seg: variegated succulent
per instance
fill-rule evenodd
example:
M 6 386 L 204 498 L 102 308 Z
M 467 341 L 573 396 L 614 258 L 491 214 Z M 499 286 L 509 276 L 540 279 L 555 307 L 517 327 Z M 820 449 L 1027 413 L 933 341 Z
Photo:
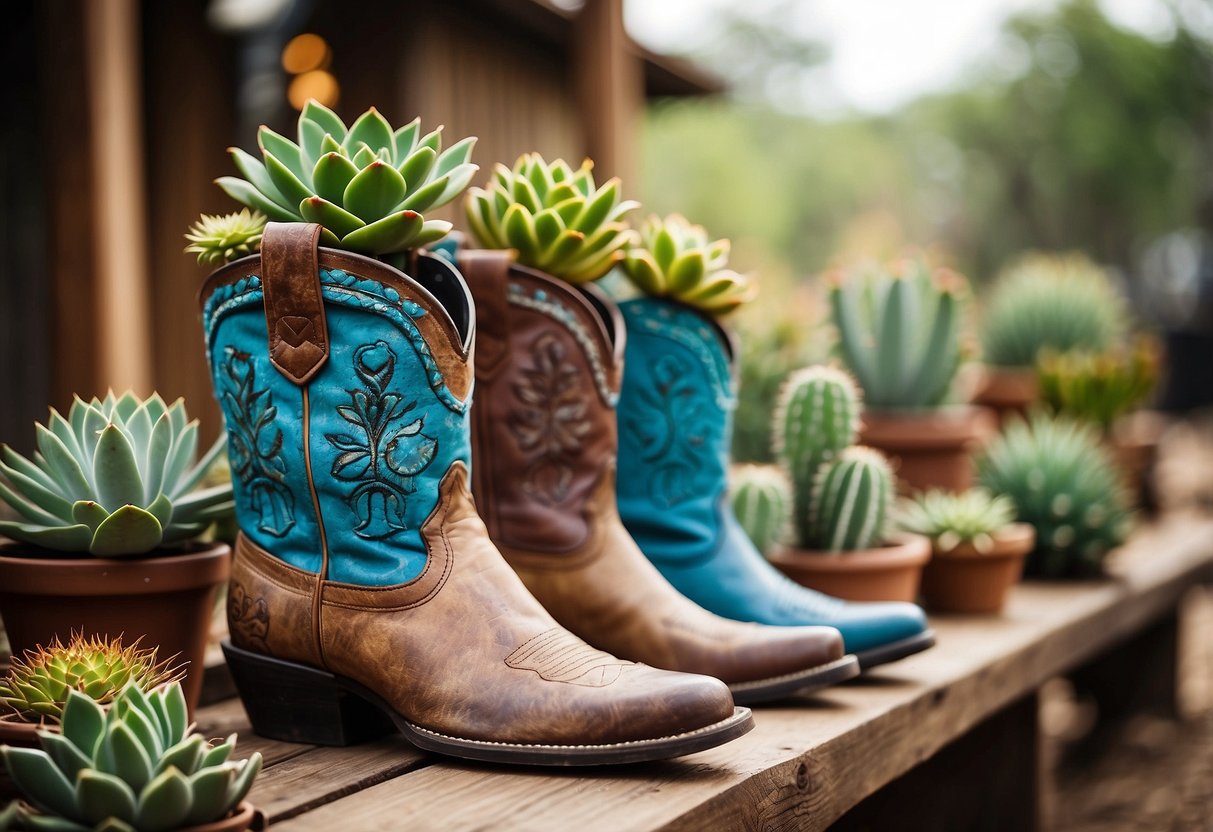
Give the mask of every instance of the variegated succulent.
M 0 534 L 38 546 L 66 552 L 88 552 L 96 556 L 123 557 L 143 554 L 159 546 L 184 541 L 203 532 L 215 520 L 234 510 L 230 484 L 196 490 L 211 464 L 225 447 L 222 437 L 195 463 L 198 440 L 198 422 L 189 420 L 181 398 L 169 407 L 157 393 L 143 401 L 130 392 L 116 398 L 111 391 L 104 400 L 74 400 L 66 419 L 52 408 L 46 426 L 36 425 L 37 453 L 29 460 L 6 445 L 0 447 L 0 497 L 26 520 L 0 522 Z
M 711 241 L 704 227 L 692 224 L 681 215 L 673 214 L 663 218 L 651 215 L 639 229 L 640 244 L 627 250 L 623 263 L 625 273 L 637 287 L 650 296 L 672 298 L 712 314 L 720 315 L 732 311 L 753 297 L 756 289 L 748 278 L 726 267 L 731 243 L 726 239 Z
M 621 200 L 619 178 L 612 178 L 598 188 L 592 174 L 593 163 L 587 158 L 575 172 L 563 159 L 548 164 L 538 153 L 522 155 L 511 169 L 499 163 L 486 188 L 471 188 L 465 204 L 471 231 L 481 245 L 493 249 L 516 249 L 518 262 L 573 283 L 587 283 L 605 275 L 623 256 L 634 235 L 622 218 L 639 204 L 633 201 Z
M 372 255 L 386 255 L 436 242 L 451 230 L 450 222 L 424 219 L 423 213 L 448 203 L 464 191 L 478 167 L 469 161 L 476 138 L 465 138 L 442 152 L 441 127 L 421 136 L 419 118 L 396 130 L 374 107 L 365 112 L 348 128 L 336 114 L 315 101 L 309 101 L 300 113 L 297 143 L 263 126 L 258 133 L 261 160 L 235 147 L 229 150 L 242 177 L 222 177 L 215 182 L 236 201 L 262 212 L 271 220 L 315 222 L 323 226 L 322 243 Z

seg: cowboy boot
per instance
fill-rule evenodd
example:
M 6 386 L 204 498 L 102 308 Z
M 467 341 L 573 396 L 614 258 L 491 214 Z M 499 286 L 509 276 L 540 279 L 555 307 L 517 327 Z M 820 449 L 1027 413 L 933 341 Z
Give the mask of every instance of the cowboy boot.
M 520 583 L 490 541 L 467 489 L 473 314 L 465 283 L 445 260 L 415 253 L 408 275 L 377 260 L 316 246 L 320 226 L 270 223 L 260 253 L 225 266 L 209 277 L 201 296 L 209 362 L 227 427 L 239 526 L 230 590 L 228 662 L 256 732 L 274 738 L 320 744 L 345 744 L 395 728 L 420 748 L 478 760 L 533 764 L 602 764 L 676 756 L 720 744 L 749 730 L 752 720 L 717 679 L 645 668 L 592 648 L 561 628 Z
M 731 337 L 715 320 L 677 302 L 645 297 L 620 303 L 628 332 L 625 375 L 618 408 L 620 443 L 619 509 L 624 523 L 647 557 L 678 590 L 710 611 L 731 619 L 775 625 L 830 625 L 842 631 L 847 651 L 855 654 L 864 669 L 921 651 L 935 643 L 921 608 L 911 603 L 847 603 L 801 586 L 786 578 L 761 556 L 738 522 L 727 499 L 727 472 L 734 406 L 734 349 Z
M 512 265 L 504 252 L 465 252 L 460 263 L 476 300 L 478 320 L 476 377 L 477 395 L 473 413 L 474 493 L 492 539 L 525 584 L 560 624 L 599 649 L 656 667 L 712 675 L 728 683 L 737 702 L 753 703 L 840 681 L 858 673 L 854 658 L 844 655 L 840 634 L 827 627 L 774 628 L 731 621 L 707 613 L 674 590 L 646 560 L 620 522 L 615 502 L 615 409 L 625 331 L 617 307 L 595 287 L 575 287 L 537 271 Z

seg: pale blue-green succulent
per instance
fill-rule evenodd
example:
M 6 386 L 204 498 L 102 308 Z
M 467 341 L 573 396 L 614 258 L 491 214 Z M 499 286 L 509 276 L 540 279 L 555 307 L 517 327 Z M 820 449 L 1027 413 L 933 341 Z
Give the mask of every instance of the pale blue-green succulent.
M 196 462 L 198 422 L 189 420 L 181 399 L 168 406 L 157 393 L 143 401 L 130 392 L 118 398 L 111 391 L 104 400 L 74 400 L 66 419 L 52 408 L 46 425 L 36 424 L 37 452 L 29 460 L 7 446 L 0 446 L 0 496 L 25 520 L 0 522 L 0 534 L 37 546 L 65 552 L 85 552 L 104 557 L 125 557 L 143 554 L 164 545 L 185 541 L 203 532 L 215 520 L 233 512 L 231 484 L 196 490 L 208 468 L 225 447 L 222 437 Z
M 69 692 L 59 732 L 39 731 L 41 750 L 0 746 L 0 756 L 10 777 L 29 803 L 11 807 L 1 816 L 20 828 L 53 832 L 162 832 L 210 823 L 227 817 L 246 796 L 262 765 L 261 755 L 255 752 L 248 760 L 230 761 L 236 735 L 215 746 L 189 730 L 186 703 L 178 682 L 147 693 L 129 684 L 106 710 L 76 690 Z

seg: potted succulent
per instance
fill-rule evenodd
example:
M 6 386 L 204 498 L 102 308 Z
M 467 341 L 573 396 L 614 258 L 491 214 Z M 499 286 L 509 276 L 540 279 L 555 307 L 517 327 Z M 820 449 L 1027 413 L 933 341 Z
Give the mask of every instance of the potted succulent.
M 130 392 L 120 397 L 74 401 L 66 418 L 52 408 L 47 426 L 36 425 L 38 452 L 29 460 L 6 446 L 0 448 L 0 498 L 22 516 L 22 521 L 0 521 L 0 533 L 17 541 L 0 545 L 0 612 L 14 655 L 83 629 L 86 635 L 141 637 L 188 665 L 184 689 L 192 706 L 200 690 L 204 651 L 216 590 L 228 578 L 230 548 L 225 544 L 194 541 L 215 520 L 233 511 L 230 486 L 196 489 L 224 445 L 220 439 L 195 463 L 199 424 L 188 419 L 182 399 L 168 406 L 157 393 L 143 401 Z
M 966 489 L 972 482 L 971 454 L 992 429 L 983 410 L 967 405 L 944 405 L 961 361 L 961 314 L 969 290 L 962 276 L 913 257 L 884 267 L 869 264 L 839 272 L 829 278 L 831 316 L 838 333 L 838 348 L 843 361 L 862 387 L 866 408 L 859 441 L 883 451 L 895 465 L 900 483 L 909 490 L 940 488 L 957 491 Z
M 1009 496 L 1016 506 L 1016 518 L 1035 527 L 1036 543 L 1024 569 L 1027 575 L 1050 577 L 1088 577 L 1100 574 L 1105 554 L 1124 540 L 1133 522 L 1123 485 L 1111 457 L 1093 427 L 1065 416 L 1049 416 L 1037 411 L 1028 420 L 1013 416 L 1000 436 L 991 442 L 978 462 L 978 482 L 992 492 Z
M 733 511 L 741 526 L 760 553 L 768 554 L 775 543 L 783 539 L 791 515 L 792 501 L 787 477 L 778 466 L 747 464 L 737 466 L 733 471 L 730 486 L 730 498 Z
M 39 731 L 40 750 L 0 746 L 0 758 L 26 799 L 9 807 L 6 819 L 19 828 L 68 832 L 150 832 L 154 830 L 192 830 L 196 832 L 233 832 L 262 827 L 265 819 L 244 799 L 261 767 L 261 755 L 255 752 L 247 761 L 230 761 L 235 735 L 215 746 L 190 730 L 186 701 L 179 683 L 175 682 L 146 694 L 135 684 L 128 684 L 106 709 L 75 689 L 68 693 L 60 732 Z
M 1031 524 L 1014 522 L 1015 505 L 1006 495 L 994 496 L 979 487 L 960 493 L 929 491 L 903 503 L 897 522 L 904 530 L 926 536 L 931 540 L 932 557 L 923 571 L 922 594 L 928 609 L 944 612 L 975 613 L 997 613 L 1003 609 L 1010 587 L 1020 579 L 1025 558 L 1034 546 L 1035 533 Z
M 931 552 L 926 537 L 900 533 L 888 534 L 895 482 L 888 461 L 876 450 L 854 445 L 861 413 L 858 390 L 849 375 L 835 367 L 815 366 L 796 372 L 785 385 L 776 414 L 776 449 L 793 483 L 793 546 L 774 545 L 768 557 L 775 566 L 801 584 L 833 596 L 856 601 L 915 600 L 921 572 Z
M 1123 337 L 1125 324 L 1123 302 L 1112 287 L 1105 272 L 1082 254 L 1036 254 L 1025 256 L 997 278 L 985 307 L 980 334 L 986 373 L 973 401 L 994 408 L 1002 417 L 1014 413 L 1024 415 L 1040 395 L 1034 367 L 1042 350 L 1098 352 L 1111 346 Z

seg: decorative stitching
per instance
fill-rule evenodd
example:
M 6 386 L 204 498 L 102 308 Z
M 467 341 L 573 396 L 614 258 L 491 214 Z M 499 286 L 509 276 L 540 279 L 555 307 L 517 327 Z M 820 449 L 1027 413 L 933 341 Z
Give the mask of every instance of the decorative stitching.
M 233 581 L 230 586 L 228 600 L 228 622 L 233 634 L 239 636 L 240 643 L 257 647 L 265 652 L 269 652 L 267 641 L 270 627 L 270 618 L 268 605 L 264 597 L 249 595 L 240 581 Z
M 694 353 L 709 374 L 717 405 L 727 411 L 735 408 L 737 400 L 733 381 L 727 363 L 722 356 L 709 349 L 707 345 L 719 337 L 696 313 L 662 304 L 658 306 L 645 305 L 643 313 L 629 316 L 628 325 L 638 324 L 647 334 L 672 340 Z M 636 306 L 626 311 L 635 312 Z M 656 314 L 656 318 L 652 317 L 648 313 Z
M 445 739 L 476 746 L 494 746 L 525 749 L 600 749 L 642 747 L 667 741 L 688 738 L 717 731 L 723 726 L 738 721 L 739 715 L 736 708 L 734 714 L 725 719 L 699 729 L 672 735 L 666 735 L 658 738 L 610 743 L 574 745 L 570 744 L 516 743 L 466 739 L 446 734 L 422 727 L 406 720 L 402 720 L 414 731 Z
M 537 312 L 550 318 L 568 330 L 586 353 L 598 393 L 608 407 L 614 408 L 618 401 L 618 391 L 613 390 L 608 380 L 608 374 L 597 342 L 577 315 L 567 307 L 551 299 L 545 290 L 537 289 L 529 294 L 523 286 L 512 282 L 508 288 L 508 300 L 511 304 Z
M 617 659 L 609 654 L 591 647 L 567 631 L 560 628 L 553 628 L 528 639 L 505 659 L 505 663 L 513 669 L 534 671 L 542 680 L 588 687 L 605 687 L 615 682 L 622 672 L 622 668 L 633 663 Z

